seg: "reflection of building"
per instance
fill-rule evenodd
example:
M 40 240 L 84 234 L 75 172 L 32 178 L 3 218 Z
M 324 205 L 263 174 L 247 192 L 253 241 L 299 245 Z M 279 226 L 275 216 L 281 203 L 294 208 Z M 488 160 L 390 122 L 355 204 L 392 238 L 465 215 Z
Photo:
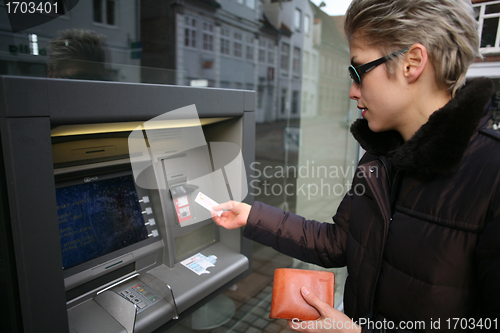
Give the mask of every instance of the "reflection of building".
M 323 115 L 332 113 L 343 114 L 349 109 L 349 100 L 345 98 L 348 94 L 351 81 L 350 81 L 347 69 L 349 65 L 349 53 L 347 41 L 342 32 L 340 32 L 335 20 L 342 20 L 343 17 L 332 18 L 316 7 L 315 13 L 314 36 L 315 45 L 319 50 L 319 57 L 318 100 L 318 114 Z
M 148 54 L 143 57 L 142 65 L 146 66 L 173 69 L 177 71 L 176 85 L 199 85 L 204 86 L 254 90 L 256 85 L 258 37 L 260 26 L 260 2 L 253 0 L 187 0 L 181 3 L 150 0 L 142 1 L 141 23 L 142 27 L 141 35 L 144 51 Z
M 332 19 L 309 1 L 297 0 L 278 2 L 267 0 L 189 0 L 180 1 L 136 0 L 124 2 L 112 0 L 98 0 L 90 2 L 80 2 L 70 13 L 22 33 L 11 33 L 4 5 L 0 5 L 0 41 L 2 49 L 0 53 L 0 74 L 47 76 L 46 44 L 62 30 L 80 28 L 91 30 L 106 37 L 107 47 L 107 78 L 116 81 L 161 83 L 257 90 L 256 119 L 258 123 L 286 119 L 297 119 L 345 109 L 345 97 L 340 103 L 334 102 L 347 94 L 348 88 L 344 83 L 348 81 L 344 61 L 339 59 L 345 55 L 347 47 Z
M 270 22 L 274 27 L 280 31 L 278 46 L 279 51 L 278 55 L 277 82 L 277 110 L 276 117 L 279 119 L 298 119 L 300 116 L 301 90 L 302 80 L 302 66 L 304 39 L 304 14 L 306 7 L 309 8 L 309 3 L 305 1 L 295 0 L 284 2 L 274 2 L 270 0 L 264 0 L 264 11 Z
M 127 3 L 116 1 L 97 1 L 81 1 L 67 14 L 39 26 L 17 33 L 12 33 L 4 3 L 0 7 L 0 73 L 14 75 L 46 76 L 47 44 L 51 39 L 57 36 L 59 31 L 69 29 L 88 29 L 106 37 L 107 45 L 107 62 L 125 66 L 115 66 L 110 68 L 112 79 L 120 81 L 132 81 L 139 82 L 139 73 L 137 68 L 129 65 L 140 66 L 140 53 L 131 49 L 133 43 L 138 41 L 138 29 L 135 1 Z
M 482 76 L 492 78 L 495 84 L 497 92 L 496 96 L 500 97 L 500 37 L 499 33 L 500 9 L 500 1 L 482 0 L 474 0 L 472 1 L 476 17 L 479 23 L 479 31 L 481 38 L 480 51 L 484 59 L 476 59 L 475 63 L 471 65 L 467 73 L 467 78 Z M 493 114 L 494 119 L 492 125 L 497 131 L 500 124 L 500 111 L 496 111 Z M 496 109 L 500 110 L 500 98 L 496 98 L 497 102 Z
M 277 78 L 278 58 L 277 45 L 280 31 L 273 26 L 268 19 L 265 12 L 262 17 L 259 40 L 258 38 L 258 51 L 257 55 L 258 65 L 258 74 L 257 97 L 256 122 L 268 122 L 276 119 L 277 103 L 276 95 L 277 91 Z
M 319 52 L 318 43 L 314 40 L 315 22 L 314 20 L 317 9 L 311 2 L 308 2 L 309 6 L 305 6 L 304 10 L 304 36 L 302 70 L 302 86 L 301 109 L 301 118 L 306 117 L 312 117 L 317 115 L 318 111 L 317 99 L 318 83 L 318 60 Z

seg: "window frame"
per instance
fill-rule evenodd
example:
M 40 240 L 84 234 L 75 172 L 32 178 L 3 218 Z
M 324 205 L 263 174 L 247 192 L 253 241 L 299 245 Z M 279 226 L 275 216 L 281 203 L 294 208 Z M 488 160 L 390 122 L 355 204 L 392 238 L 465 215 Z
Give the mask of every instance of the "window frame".
M 302 10 L 299 8 L 295 8 L 294 13 L 293 20 L 294 28 L 295 30 L 300 32 L 302 28 Z
M 115 0 L 101 0 L 100 9 L 102 21 L 96 21 L 95 18 L 96 11 L 95 4 L 96 0 L 92 0 L 92 24 L 97 25 L 105 27 L 109 27 L 118 28 L 119 24 L 118 19 L 119 18 L 118 11 L 119 1 Z M 114 3 L 114 24 L 107 23 L 108 13 L 107 3 L 110 2 Z
M 231 30 L 227 27 L 221 27 L 220 33 L 221 47 L 220 51 L 222 55 L 225 55 L 230 56 L 231 54 Z M 226 51 L 228 52 L 223 52 Z
M 197 47 L 197 26 L 198 22 L 197 18 L 190 16 L 186 15 L 184 18 L 184 47 L 196 49 Z M 190 22 L 191 26 L 186 21 L 187 18 Z M 193 24 L 194 21 L 194 26 Z M 187 43 L 188 45 L 185 44 Z
M 494 46 L 490 46 L 480 47 L 480 52 L 485 54 L 490 53 L 496 53 L 500 52 L 500 11 L 496 13 L 489 14 L 485 14 L 486 7 L 490 5 L 500 4 L 500 1 L 489 1 L 491 2 L 486 2 L 475 4 L 473 4 L 473 8 L 479 8 L 479 15 L 477 19 L 479 25 L 478 28 L 478 33 L 481 39 L 482 38 L 483 28 L 485 19 L 498 18 L 499 22 L 498 23 Z
M 300 76 L 301 72 L 301 49 L 298 47 L 294 47 L 292 57 L 292 72 L 294 76 Z
M 311 31 L 311 19 L 309 15 L 308 14 L 304 14 L 304 24 L 303 22 L 304 28 L 304 32 L 306 36 L 309 36 Z
M 267 60 L 268 64 L 274 64 L 275 58 L 275 43 L 271 41 L 269 41 L 268 44 L 267 56 Z
M 203 21 L 202 26 L 202 50 L 208 52 L 213 52 L 214 50 L 214 24 L 206 21 Z
M 290 44 L 288 43 L 282 42 L 281 46 L 280 63 L 280 68 L 283 75 L 288 75 L 290 63 Z M 285 51 L 284 49 L 286 46 L 287 50 Z
M 243 58 L 243 33 L 239 31 L 234 31 L 233 34 L 233 56 L 239 58 Z

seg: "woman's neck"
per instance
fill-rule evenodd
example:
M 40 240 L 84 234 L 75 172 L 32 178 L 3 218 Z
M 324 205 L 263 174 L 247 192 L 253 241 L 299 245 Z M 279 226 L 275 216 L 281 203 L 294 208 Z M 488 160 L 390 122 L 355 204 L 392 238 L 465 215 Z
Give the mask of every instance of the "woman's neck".
M 412 104 L 412 111 L 408 113 L 409 117 L 404 126 L 398 130 L 405 142 L 411 138 L 420 128 L 421 126 L 425 124 L 433 113 L 446 105 L 451 99 L 451 93 L 446 90 L 441 89 L 439 90 L 428 89 L 427 91 L 423 91 L 415 100 Z

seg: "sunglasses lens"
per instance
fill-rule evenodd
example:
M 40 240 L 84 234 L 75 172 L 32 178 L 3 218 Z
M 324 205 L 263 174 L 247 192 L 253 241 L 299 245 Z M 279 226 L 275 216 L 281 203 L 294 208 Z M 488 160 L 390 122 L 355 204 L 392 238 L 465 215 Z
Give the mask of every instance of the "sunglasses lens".
M 354 66 L 351 66 L 348 68 L 351 79 L 357 84 L 359 85 L 360 83 L 360 78 L 355 68 L 352 67 Z

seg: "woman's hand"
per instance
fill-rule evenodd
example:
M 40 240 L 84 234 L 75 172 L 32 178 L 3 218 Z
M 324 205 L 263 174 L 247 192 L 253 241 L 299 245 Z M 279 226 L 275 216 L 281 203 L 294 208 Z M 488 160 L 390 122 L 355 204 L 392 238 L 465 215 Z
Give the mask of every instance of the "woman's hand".
M 304 322 L 293 320 L 289 320 L 288 323 L 291 330 L 295 331 L 312 333 L 321 332 L 361 332 L 361 327 L 357 325 L 352 319 L 320 299 L 306 287 L 302 287 L 301 293 L 306 302 L 318 310 L 321 316 L 320 318 L 315 321 L 304 321 Z
M 239 228 L 246 225 L 247 221 L 251 208 L 251 206 L 245 203 L 238 202 L 230 200 L 231 201 L 212 207 L 211 215 L 216 224 L 223 227 L 227 229 L 234 229 Z M 222 213 L 220 217 L 219 217 L 216 212 L 221 210 L 227 210 Z

